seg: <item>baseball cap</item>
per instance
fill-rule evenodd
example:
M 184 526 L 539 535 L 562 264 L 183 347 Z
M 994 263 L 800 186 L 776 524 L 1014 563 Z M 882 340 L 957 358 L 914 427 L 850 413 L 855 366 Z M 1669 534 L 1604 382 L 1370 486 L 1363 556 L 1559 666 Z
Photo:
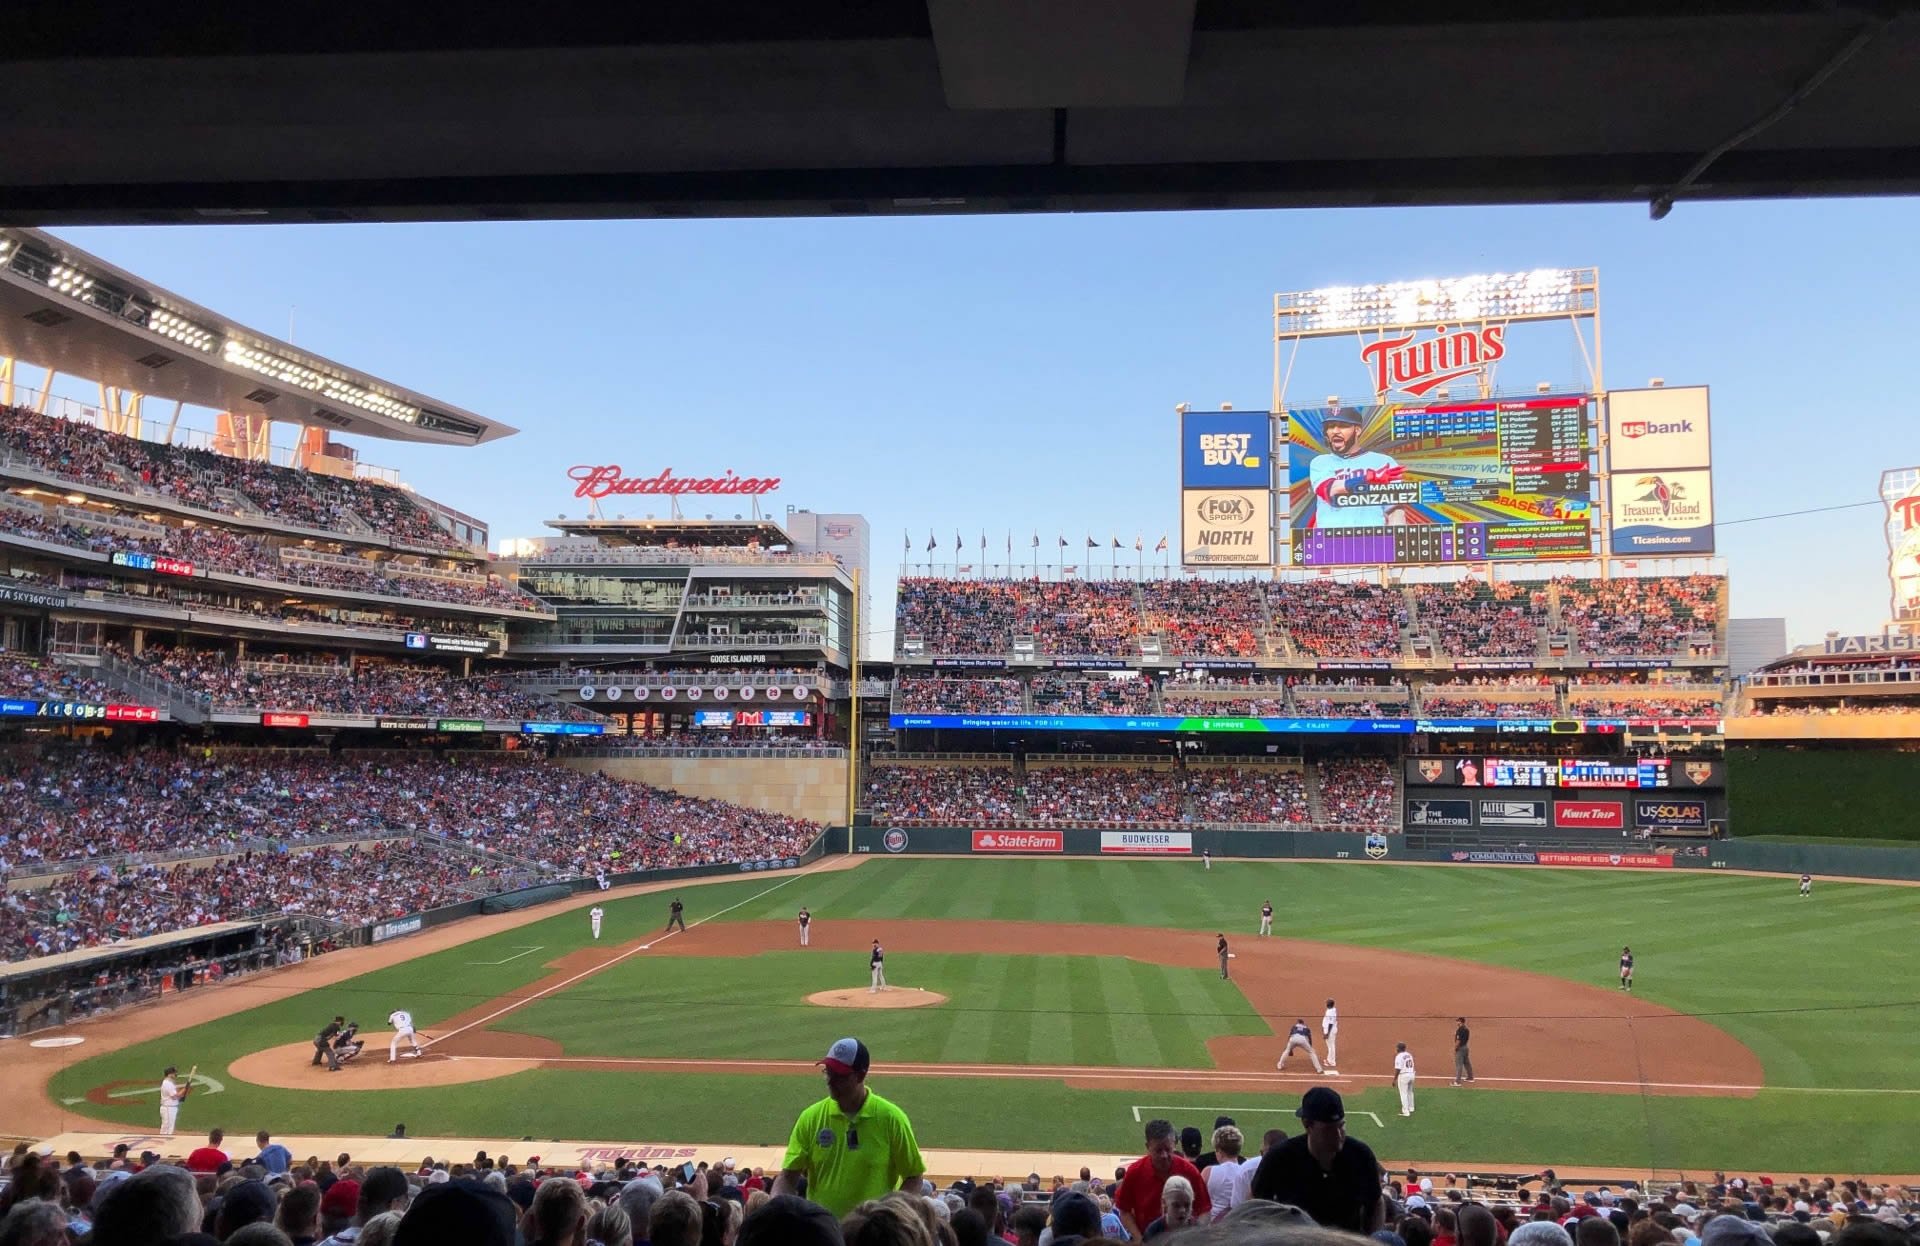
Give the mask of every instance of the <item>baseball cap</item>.
M 1301 1105 L 1294 1114 L 1305 1123 L 1322 1122 L 1331 1123 L 1344 1122 L 1344 1101 L 1338 1092 L 1328 1087 L 1312 1087 L 1303 1096 Z
M 361 1183 L 350 1179 L 342 1179 L 334 1182 L 323 1195 L 320 1210 L 322 1215 L 353 1216 L 357 1211 Z
M 830 1048 L 826 1056 L 816 1063 L 838 1074 L 853 1074 L 863 1076 L 868 1072 L 870 1065 L 870 1054 L 864 1044 L 856 1038 L 848 1037 L 836 1041 Z
M 1323 424 L 1342 423 L 1359 426 L 1363 424 L 1363 420 L 1357 412 L 1350 407 L 1340 406 L 1334 406 L 1329 408 L 1323 420 Z

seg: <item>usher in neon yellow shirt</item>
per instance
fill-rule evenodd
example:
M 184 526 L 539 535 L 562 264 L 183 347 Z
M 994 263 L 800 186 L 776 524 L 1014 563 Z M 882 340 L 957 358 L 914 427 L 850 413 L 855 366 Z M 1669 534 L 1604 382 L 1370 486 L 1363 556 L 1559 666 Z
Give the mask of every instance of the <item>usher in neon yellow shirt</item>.
M 849 1120 L 829 1096 L 806 1108 L 796 1120 L 781 1168 L 807 1174 L 806 1197 L 840 1217 L 867 1200 L 879 1198 L 899 1187 L 902 1177 L 924 1173 L 924 1163 L 908 1117 L 895 1104 L 870 1091 L 856 1118 Z

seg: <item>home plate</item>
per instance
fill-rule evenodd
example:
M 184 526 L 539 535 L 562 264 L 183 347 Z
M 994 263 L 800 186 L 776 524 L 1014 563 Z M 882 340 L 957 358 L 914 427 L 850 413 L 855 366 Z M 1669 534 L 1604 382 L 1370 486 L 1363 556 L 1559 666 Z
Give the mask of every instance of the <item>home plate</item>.
M 805 1001 L 818 1006 L 863 1009 L 898 1009 L 934 1006 L 948 1002 L 948 997 L 942 994 L 912 987 L 891 987 L 877 992 L 863 986 L 817 992 L 808 996 Z

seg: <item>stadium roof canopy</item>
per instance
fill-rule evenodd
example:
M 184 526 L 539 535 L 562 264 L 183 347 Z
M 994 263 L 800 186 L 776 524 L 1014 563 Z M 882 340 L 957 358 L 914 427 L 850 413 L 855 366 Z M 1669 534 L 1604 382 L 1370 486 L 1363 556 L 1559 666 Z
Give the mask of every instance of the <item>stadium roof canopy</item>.
M 709 4 L 526 4 L 471 0 L 454 15 L 435 5 L 204 0 L 188 20 L 152 22 L 122 3 L 31 4 L 0 44 L 0 221 L 29 224 L 874 214 L 1557 202 L 1908 193 L 1920 188 L 1920 50 L 1912 0 L 1587 0 L 1464 0 L 1451 4 L 1350 0 L 754 0 Z M 552 258 L 577 273 L 583 256 Z
M 623 516 L 615 518 L 556 519 L 545 521 L 548 526 L 570 536 L 593 537 L 610 546 L 658 547 L 673 544 L 698 547 L 770 547 L 788 545 L 790 537 L 779 524 L 768 518 L 735 519 L 695 518 L 628 519 Z
M 375 437 L 450 445 L 471 445 L 513 434 L 516 429 L 345 366 L 250 329 L 39 230 L 0 227 L 0 355 L 152 397 Z

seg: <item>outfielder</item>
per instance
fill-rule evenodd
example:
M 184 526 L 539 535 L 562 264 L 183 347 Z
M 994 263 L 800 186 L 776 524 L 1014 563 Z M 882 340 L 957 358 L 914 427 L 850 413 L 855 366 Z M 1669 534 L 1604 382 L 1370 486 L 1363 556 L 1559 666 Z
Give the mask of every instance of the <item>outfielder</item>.
M 1803 874 L 1800 879 L 1799 894 L 1803 898 L 1811 896 L 1812 880 L 1810 874 Z
M 409 1011 L 402 1009 L 397 1009 L 389 1015 L 388 1022 L 396 1030 L 390 1042 L 389 1063 L 397 1062 L 398 1046 L 404 1037 L 411 1045 L 413 1054 L 416 1058 L 425 1054 L 415 1035 L 413 1020 Z M 596 928 L 599 921 L 596 917 Z
M 873 943 L 870 957 L 871 993 L 887 989 L 884 971 L 884 952 L 880 943 L 876 938 Z
M 1311 1031 L 1303 1019 L 1297 1019 L 1290 1029 L 1282 1056 L 1276 1065 L 1277 1069 L 1284 1070 L 1288 1060 L 1296 1049 L 1304 1051 L 1317 1073 L 1325 1070 L 1311 1042 Z
M 1273 908 L 1270 901 L 1265 901 L 1262 906 L 1259 932 L 1260 936 L 1270 936 L 1272 932 L 1272 926 Z
M 1621 989 L 1625 991 L 1631 991 L 1634 965 L 1634 960 L 1629 947 L 1624 947 L 1619 961 L 1620 971 Z
M 798 917 L 799 945 L 804 947 L 809 945 L 809 939 L 811 916 L 809 910 L 804 907 L 799 910 Z
M 600 938 L 604 913 L 602 908 L 597 905 L 590 909 L 590 917 L 592 936 L 596 941 Z
M 1338 1015 L 1334 998 L 1328 998 L 1321 1025 L 1327 1051 L 1326 1064 L 1328 1068 L 1337 1067 L 1336 1044 L 1338 1028 Z
M 179 1106 L 189 1092 L 190 1086 L 183 1088 L 175 1079 L 177 1068 L 171 1065 L 166 1067 L 160 1087 L 160 1104 L 161 1134 L 170 1137 L 174 1135 Z
M 1414 1114 L 1414 1090 L 1415 1076 L 1414 1061 L 1404 1042 L 1396 1044 L 1396 1054 L 1394 1058 L 1394 1080 L 1400 1099 L 1402 1117 L 1409 1117 Z

